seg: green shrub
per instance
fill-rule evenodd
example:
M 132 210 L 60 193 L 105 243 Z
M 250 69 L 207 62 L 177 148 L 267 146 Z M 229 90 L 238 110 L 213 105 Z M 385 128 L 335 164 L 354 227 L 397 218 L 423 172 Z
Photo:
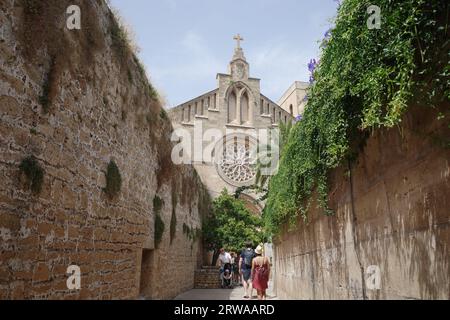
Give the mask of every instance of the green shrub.
M 264 242 L 265 236 L 263 228 L 263 223 L 262 218 L 251 213 L 246 207 L 243 201 L 235 198 L 234 195 L 229 194 L 225 188 L 219 197 L 214 198 L 212 212 L 203 220 L 202 233 L 204 242 L 210 247 L 208 249 L 217 251 L 219 248 L 224 247 L 230 250 L 238 252 L 244 248 L 246 240 L 255 243 L 260 243 Z M 189 232 L 197 237 L 200 236 L 200 231 L 195 230 Z
M 175 237 L 176 233 L 176 227 L 177 223 L 176 210 L 174 207 L 172 210 L 172 214 L 170 224 L 170 243 L 172 244 L 173 241 Z
M 42 1 L 36 0 L 24 0 L 23 4 L 24 6 L 24 10 L 25 14 L 34 15 L 42 14 L 42 13 L 44 9 L 44 4 Z
M 160 213 L 161 210 L 164 204 L 164 202 L 158 195 L 154 195 L 156 196 L 153 199 L 153 209 L 155 213 Z
M 39 103 L 41 104 L 43 112 L 47 114 L 49 110 L 52 103 L 52 87 L 55 75 L 55 61 L 52 57 L 52 59 L 50 63 L 50 69 L 45 77 L 43 86 L 42 87 L 42 94 L 39 98 Z
M 302 119 L 294 126 L 282 151 L 278 173 L 270 180 L 268 200 L 263 214 L 266 224 L 273 233 L 278 233 L 281 226 L 288 222 L 294 225 L 299 215 L 306 219 L 313 193 L 317 191 L 319 205 L 327 215 L 332 213 L 327 204 L 328 194 L 328 174 L 330 170 L 345 163 L 350 164 L 372 130 L 381 127 L 392 127 L 399 124 L 408 105 L 422 98 L 422 105 L 432 105 L 449 98 L 450 74 L 448 51 L 448 2 L 436 0 L 404 0 L 400 1 L 380 0 L 373 1 L 344 0 L 339 8 L 334 27 L 323 42 L 320 60 L 312 75 L 313 83 L 308 93 L 308 102 Z M 381 29 L 368 29 L 367 24 L 367 8 L 372 4 L 381 7 L 382 21 Z
M 158 99 L 158 93 L 154 87 L 146 80 L 147 82 L 146 86 L 147 90 L 147 92 L 149 96 L 152 100 L 157 101 Z M 147 79 L 146 77 L 145 79 Z
M 156 214 L 155 217 L 155 227 L 154 225 L 155 235 L 154 237 L 155 241 L 155 246 L 158 247 L 160 243 L 161 243 L 165 228 L 165 225 L 160 215 L 161 214 Z
M 112 41 L 112 45 L 113 47 L 116 51 L 120 58 L 124 59 L 128 54 L 131 51 L 127 32 L 124 28 L 117 20 L 113 19 L 112 19 L 110 27 L 110 33 Z
M 44 175 L 44 171 L 37 161 L 32 155 L 22 160 L 21 164 L 19 166 L 20 171 L 25 174 L 30 188 L 33 193 L 38 194 L 41 192 L 43 183 Z
M 167 112 L 162 108 L 161 107 L 160 114 L 160 118 L 164 120 L 167 120 L 168 118 Z
M 109 198 L 113 198 L 119 193 L 121 189 L 122 181 L 121 175 L 119 169 L 114 161 L 111 160 L 108 165 L 107 170 L 105 174 L 106 180 L 106 188 L 105 186 L 104 191 L 108 196 Z
M 172 209 L 172 215 L 170 225 L 170 241 L 171 245 L 176 236 L 177 218 L 176 214 L 176 210 L 178 202 L 178 197 L 177 192 L 178 188 L 177 187 L 177 183 L 174 181 L 172 181 L 171 195 Z
M 164 205 L 164 201 L 157 195 L 155 195 L 153 199 L 153 212 L 155 216 L 155 226 L 154 230 L 155 234 L 154 240 L 155 238 L 155 245 L 156 247 L 160 244 L 165 229 L 165 225 L 160 215 L 161 210 Z

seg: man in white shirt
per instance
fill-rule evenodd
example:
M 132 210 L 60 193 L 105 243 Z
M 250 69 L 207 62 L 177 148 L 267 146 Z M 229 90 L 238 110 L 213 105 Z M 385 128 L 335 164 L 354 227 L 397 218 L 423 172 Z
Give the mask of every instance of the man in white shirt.
M 224 248 L 221 248 L 219 252 L 220 252 L 218 259 L 218 260 L 220 267 L 220 274 L 221 276 L 224 271 L 226 263 L 227 264 L 229 264 L 231 268 L 231 255 L 227 252 L 226 252 Z

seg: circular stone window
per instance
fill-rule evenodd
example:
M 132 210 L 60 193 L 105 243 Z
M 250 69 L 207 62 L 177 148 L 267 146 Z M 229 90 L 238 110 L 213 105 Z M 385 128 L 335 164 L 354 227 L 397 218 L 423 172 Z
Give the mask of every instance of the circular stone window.
M 219 175 L 223 180 L 232 185 L 237 187 L 244 186 L 248 186 L 254 184 L 256 175 L 257 152 L 257 143 L 255 138 L 242 134 L 233 134 L 225 137 L 216 145 L 215 152 L 215 161 L 216 169 Z

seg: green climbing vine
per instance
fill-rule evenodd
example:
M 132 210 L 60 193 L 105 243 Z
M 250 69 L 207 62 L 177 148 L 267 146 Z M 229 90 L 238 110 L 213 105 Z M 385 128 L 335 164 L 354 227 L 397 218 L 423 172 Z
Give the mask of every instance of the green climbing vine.
M 333 214 L 327 205 L 328 188 L 327 181 L 328 172 L 353 157 L 372 129 L 382 127 L 392 127 L 399 124 L 408 104 L 418 103 L 432 107 L 449 98 L 450 88 L 448 17 L 449 4 L 445 1 L 433 0 L 404 0 L 400 1 L 382 0 L 344 0 L 339 6 L 334 28 L 328 30 L 322 43 L 322 52 L 319 60 L 311 60 L 309 67 L 311 75 L 307 106 L 303 115 L 294 126 L 283 149 L 278 173 L 270 179 L 268 199 L 263 215 L 267 226 L 273 233 L 278 233 L 281 226 L 289 222 L 294 225 L 299 216 L 306 219 L 312 196 L 316 191 L 318 204 L 326 214 Z M 367 9 L 371 4 L 381 8 L 381 29 L 371 29 L 367 27 L 368 14 Z
M 161 216 L 161 211 L 164 205 L 164 201 L 157 195 L 155 195 L 153 199 L 153 212 L 155 216 L 154 225 L 154 235 L 155 247 L 157 247 L 158 248 L 162 240 L 165 229 L 165 224 Z
M 122 183 L 122 179 L 119 168 L 118 167 L 116 163 L 112 160 L 111 160 L 108 165 L 105 173 L 106 183 L 106 187 L 103 189 L 107 196 L 111 199 L 118 195 L 121 189 Z
M 20 171 L 25 174 L 30 190 L 35 194 L 39 194 L 42 189 L 44 178 L 44 171 L 37 161 L 35 157 L 31 156 L 23 159 L 19 166 Z

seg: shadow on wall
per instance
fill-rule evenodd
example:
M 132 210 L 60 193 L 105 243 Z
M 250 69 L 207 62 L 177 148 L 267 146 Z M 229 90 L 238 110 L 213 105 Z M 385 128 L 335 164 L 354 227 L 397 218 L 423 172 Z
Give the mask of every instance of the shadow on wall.
M 450 129 L 443 121 L 437 121 L 438 112 L 449 113 L 447 104 L 436 110 L 422 107 L 412 107 L 404 117 L 401 128 L 377 130 L 368 140 L 365 148 L 351 168 L 351 175 L 343 166 L 330 173 L 331 184 L 329 196 L 330 204 L 337 214 L 327 218 L 317 209 L 311 210 L 307 224 L 299 219 L 297 230 L 290 233 L 286 228 L 275 241 L 276 286 L 278 297 L 285 299 L 449 299 L 449 218 L 450 170 L 448 140 Z M 379 269 L 380 283 L 379 289 L 370 286 L 368 270 L 370 265 Z

